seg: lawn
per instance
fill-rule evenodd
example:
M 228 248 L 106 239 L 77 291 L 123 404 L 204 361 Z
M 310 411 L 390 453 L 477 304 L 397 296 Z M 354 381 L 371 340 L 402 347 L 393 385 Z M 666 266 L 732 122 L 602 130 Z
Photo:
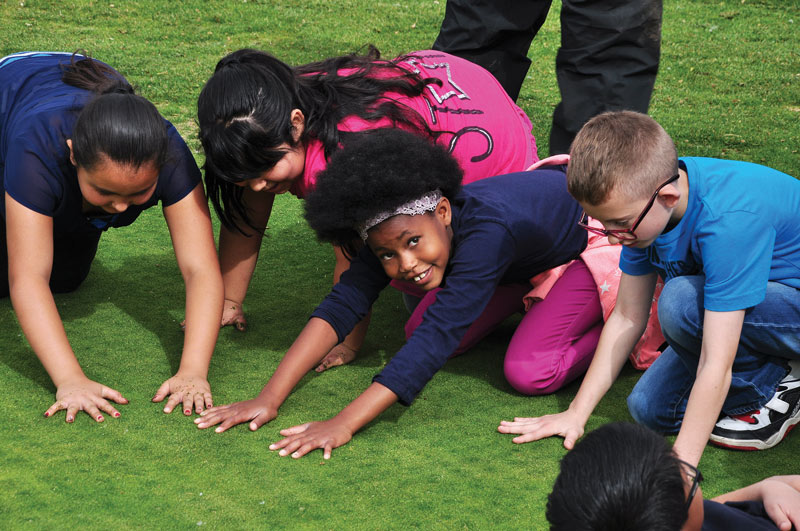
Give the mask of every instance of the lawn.
M 279 457 L 267 448 L 282 427 L 330 417 L 356 396 L 402 344 L 405 309 L 398 293 L 387 290 L 375 307 L 371 329 L 360 357 L 350 366 L 307 376 L 283 406 L 279 418 L 252 434 L 242 425 L 222 434 L 199 430 L 181 414 L 166 415 L 150 399 L 160 383 L 176 371 L 182 345 L 183 287 L 161 212 L 151 208 L 134 225 L 105 234 L 89 278 L 76 293 L 55 297 L 73 347 L 88 376 L 122 391 L 132 402 L 121 407 L 122 417 L 98 424 L 85 415 L 66 425 L 63 412 L 48 420 L 41 415 L 54 400 L 54 387 L 22 335 L 8 299 L 0 301 L 0 529 L 137 528 L 392 528 L 545 529 L 544 505 L 564 451 L 558 438 L 519 446 L 495 431 L 499 420 L 557 412 L 567 406 L 577 390 L 578 382 L 548 397 L 529 398 L 518 395 L 502 378 L 502 355 L 516 324 L 513 318 L 471 352 L 448 363 L 410 408 L 395 405 L 324 462 L 320 451 L 297 461 Z M 299 1 L 61 1 L 16 0 L 0 3 L 0 56 L 22 50 L 84 50 L 118 68 L 180 130 L 202 163 L 194 115 L 197 95 L 220 56 L 242 47 L 264 48 L 293 65 L 376 45 L 387 57 L 431 46 L 444 12 L 444 0 L 392 2 L 379 0 Z M 798 176 L 800 125 L 800 12 L 783 0 L 665 1 L 661 67 L 649 112 L 671 133 L 682 155 L 713 156 L 759 162 Z M 249 398 L 260 390 L 330 284 L 334 258 L 329 246 L 318 244 L 302 218 L 302 202 L 287 195 L 279 196 L 245 307 L 251 325 L 245 334 L 226 328 L 220 335 L 209 377 L 217 404 Z M 795 434 L 771 451 L 746 453 L 707 448 L 701 463 L 705 494 L 710 497 L 776 473 L 799 473 L 800 434 Z M 547 152 L 551 112 L 559 99 L 553 63 L 559 43 L 557 5 L 529 51 L 533 63 L 518 102 L 531 117 L 542 154 Z M 639 374 L 628 366 L 588 423 L 587 430 L 613 420 L 630 420 L 624 400 Z

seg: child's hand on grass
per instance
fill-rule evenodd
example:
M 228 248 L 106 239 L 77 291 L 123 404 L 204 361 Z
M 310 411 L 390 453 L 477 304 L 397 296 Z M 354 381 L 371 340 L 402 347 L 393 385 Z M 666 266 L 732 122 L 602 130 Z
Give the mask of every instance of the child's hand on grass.
M 307 423 L 279 431 L 285 438 L 269 446 L 269 450 L 279 450 L 279 456 L 291 455 L 294 459 L 299 458 L 318 448 L 323 450 L 323 458 L 327 460 L 331 455 L 332 449 L 342 446 L 352 439 L 353 432 L 342 422 L 335 418 L 325 421 Z
M 515 443 L 523 443 L 537 440 L 556 435 L 564 437 L 564 447 L 569 450 L 573 449 L 575 442 L 584 434 L 584 423 L 569 409 L 561 413 L 539 417 L 527 418 L 515 417 L 514 421 L 501 421 L 497 431 L 502 433 L 519 434 L 521 435 L 511 440 Z
M 346 364 L 354 360 L 357 354 L 357 350 L 351 348 L 342 343 L 340 343 L 331 350 L 325 357 L 320 364 L 315 370 L 317 372 L 322 372 L 330 368 Z
M 241 303 L 229 299 L 225 299 L 224 302 L 221 326 L 234 326 L 237 330 L 242 331 L 246 330 L 247 323 Z
M 253 432 L 263 425 L 277 417 L 277 407 L 270 406 L 257 399 L 253 399 L 226 405 L 213 407 L 201 413 L 200 417 L 194 420 L 195 424 L 202 429 L 219 424 L 215 431 L 219 433 L 226 431 L 230 427 L 249 421 L 249 429 Z
M 84 411 L 99 423 L 104 420 L 101 410 L 114 417 L 119 417 L 120 414 L 107 399 L 112 400 L 119 404 L 127 404 L 128 400 L 122 396 L 120 392 L 84 377 L 78 380 L 62 383 L 58 388 L 56 394 L 56 402 L 44 413 L 44 417 L 49 417 L 62 409 L 66 410 L 66 422 L 72 423 L 78 411 Z
M 800 493 L 789 485 L 785 483 L 769 477 L 761 482 L 762 499 L 766 512 L 778 528 L 782 531 L 790 531 L 794 525 L 794 529 L 800 529 Z
M 203 412 L 205 408 L 209 408 L 213 406 L 212 396 L 209 383 L 205 378 L 183 374 L 179 371 L 176 375 L 166 381 L 160 386 L 152 400 L 154 402 L 160 402 L 170 396 L 164 408 L 164 413 L 170 413 L 177 405 L 182 403 L 184 415 L 191 415 L 193 406 L 197 413 Z

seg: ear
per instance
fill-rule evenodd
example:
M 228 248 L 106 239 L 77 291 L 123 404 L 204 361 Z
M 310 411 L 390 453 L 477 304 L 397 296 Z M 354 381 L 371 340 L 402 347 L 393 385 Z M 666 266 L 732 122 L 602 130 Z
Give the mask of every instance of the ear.
M 673 208 L 677 206 L 681 199 L 682 193 L 678 182 L 672 183 L 659 190 L 658 199 L 666 208 Z
M 305 127 L 305 118 L 303 112 L 299 109 L 296 108 L 291 111 L 290 116 L 290 120 L 292 127 L 292 134 L 294 142 L 298 142 L 302 135 L 304 131 Z
M 434 213 L 436 218 L 440 220 L 444 225 L 445 227 L 449 227 L 451 225 L 452 217 L 452 210 L 451 205 L 449 201 L 446 197 L 442 197 L 436 207 Z
M 73 151 L 73 144 L 71 139 L 66 139 L 66 143 L 69 149 L 69 155 L 70 161 L 72 165 L 77 167 L 77 163 L 76 163 Z

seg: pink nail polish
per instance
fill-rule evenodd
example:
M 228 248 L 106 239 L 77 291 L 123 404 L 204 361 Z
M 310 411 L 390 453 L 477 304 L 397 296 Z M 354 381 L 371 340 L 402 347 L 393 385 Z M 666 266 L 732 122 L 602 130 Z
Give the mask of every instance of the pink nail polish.
M 116 412 L 112 415 L 116 418 L 120 417 L 120 413 L 118 412 Z
M 98 421 L 102 421 L 103 419 L 102 415 L 98 415 L 97 418 Z
M 45 412 L 44 415 L 46 418 L 50 416 L 50 413 L 49 412 Z
M 184 414 L 187 415 L 188 415 L 192 412 L 189 410 L 184 410 Z

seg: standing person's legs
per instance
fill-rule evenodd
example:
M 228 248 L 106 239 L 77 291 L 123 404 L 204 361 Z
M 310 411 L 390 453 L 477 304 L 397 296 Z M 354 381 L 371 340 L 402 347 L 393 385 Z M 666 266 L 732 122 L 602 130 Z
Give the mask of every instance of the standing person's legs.
M 470 60 L 491 72 L 515 102 L 530 65 L 527 55 L 532 40 L 546 19 L 552 0 L 448 0 L 440 32 L 432 48 Z
M 530 395 L 552 393 L 586 372 L 590 363 L 599 339 L 603 324 L 602 308 L 594 279 L 583 261 L 578 259 L 569 266 L 544 299 L 533 306 L 522 319 L 509 345 L 504 364 L 506 378 L 513 387 L 522 393 Z
M 675 278 L 666 283 L 659 300 L 659 318 L 665 338 L 670 346 L 646 372 L 636 385 L 627 401 L 632 415 L 638 422 L 661 432 L 674 432 L 680 427 L 691 387 L 696 373 L 702 345 L 704 308 L 703 303 L 705 276 L 687 276 Z M 734 361 L 730 388 L 722 409 L 726 415 L 738 415 L 759 409 L 772 399 L 779 383 L 787 373 L 786 358 L 800 360 L 800 290 L 769 281 L 765 301 L 746 311 L 738 349 Z
M 524 284 L 499 285 L 482 313 L 468 329 L 461 342 L 451 356 L 455 356 L 464 353 L 496 328 L 507 318 L 514 314 L 524 310 L 523 297 L 530 289 L 530 285 Z M 408 339 L 416 328 L 422 323 L 425 311 L 436 299 L 436 294 L 440 289 L 438 288 L 427 293 L 417 305 L 405 326 L 406 339 Z
M 561 12 L 561 46 L 556 57 L 556 70 L 561 99 L 554 112 L 550 141 L 550 155 L 568 153 L 571 142 L 584 123 L 594 116 L 606 111 L 626 109 L 646 113 L 655 81 L 659 63 L 662 10 L 662 0 L 615 0 L 604 2 L 593 0 L 563 0 Z

